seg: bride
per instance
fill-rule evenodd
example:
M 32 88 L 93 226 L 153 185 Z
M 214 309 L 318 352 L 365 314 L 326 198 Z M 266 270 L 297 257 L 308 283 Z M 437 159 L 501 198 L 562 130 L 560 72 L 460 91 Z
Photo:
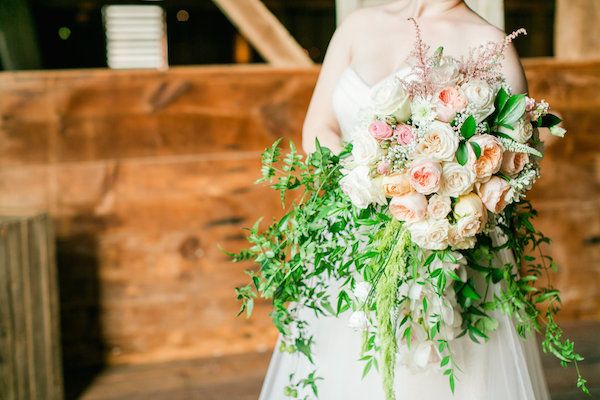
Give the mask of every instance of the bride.
M 413 48 L 415 36 L 413 27 L 408 18 L 415 18 L 420 26 L 424 41 L 435 46 L 443 46 L 446 54 L 457 58 L 468 53 L 469 49 L 490 41 L 498 42 L 504 39 L 505 33 L 489 24 L 475 13 L 461 0 L 397 0 L 386 5 L 359 10 L 347 18 L 332 38 L 308 112 L 303 131 L 303 145 L 306 152 L 314 151 L 315 138 L 334 151 L 342 149 L 342 142 L 349 141 L 361 110 L 369 106 L 371 92 L 395 77 L 408 73 L 410 69 L 409 54 Z M 416 400 L 542 400 L 549 399 L 535 339 L 523 340 L 518 336 L 510 319 L 503 315 L 495 315 L 501 325 L 485 345 L 478 344 L 465 337 L 456 340 L 453 348 L 462 370 L 457 377 L 456 393 L 451 394 L 446 377 L 438 371 L 416 373 L 401 365 L 397 366 L 394 386 L 397 399 Z M 260 400 L 277 400 L 286 398 L 284 392 L 292 373 L 303 377 L 315 368 L 323 380 L 318 382 L 320 400 L 384 400 L 384 395 L 379 374 L 374 370 L 362 379 L 363 364 L 358 360 L 361 340 L 360 334 L 349 329 L 346 316 L 315 319 L 307 313 L 306 317 L 314 330 L 314 367 L 299 355 L 275 351 L 260 396 Z M 515 92 L 526 92 L 526 80 L 516 52 L 512 46 L 507 53 L 503 68 L 505 76 Z M 335 282 L 329 290 L 335 291 Z

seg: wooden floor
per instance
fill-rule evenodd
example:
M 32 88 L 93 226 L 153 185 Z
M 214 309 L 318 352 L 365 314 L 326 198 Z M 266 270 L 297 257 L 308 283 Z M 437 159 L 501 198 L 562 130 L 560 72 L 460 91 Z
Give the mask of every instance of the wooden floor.
M 203 359 L 146 365 L 113 367 L 99 373 L 88 387 L 77 397 L 83 400 L 142 400 L 256 400 L 271 355 L 267 353 L 254 353 L 242 355 L 209 359 Z M 581 323 L 564 327 L 567 335 L 576 341 L 577 349 L 586 356 L 586 360 L 582 365 L 582 371 L 588 379 L 593 399 L 600 399 L 600 323 Z M 574 388 L 575 376 L 573 369 L 563 369 L 551 356 L 543 355 L 543 362 L 547 380 L 554 400 L 577 400 L 589 398 L 583 395 Z

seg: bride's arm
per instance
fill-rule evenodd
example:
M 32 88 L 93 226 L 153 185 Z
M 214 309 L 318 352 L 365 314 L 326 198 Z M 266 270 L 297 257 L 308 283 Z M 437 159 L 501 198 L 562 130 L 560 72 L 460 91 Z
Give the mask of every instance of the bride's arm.
M 341 74 L 350 63 L 351 49 L 351 31 L 350 27 L 351 21 L 345 21 L 343 25 L 339 27 L 333 36 L 328 48 L 314 92 L 307 113 L 303 128 L 302 142 L 305 153 L 312 153 L 315 149 L 315 139 L 318 138 L 321 145 L 329 148 L 336 153 L 342 149 L 339 125 L 332 107 L 332 96 L 333 90 Z

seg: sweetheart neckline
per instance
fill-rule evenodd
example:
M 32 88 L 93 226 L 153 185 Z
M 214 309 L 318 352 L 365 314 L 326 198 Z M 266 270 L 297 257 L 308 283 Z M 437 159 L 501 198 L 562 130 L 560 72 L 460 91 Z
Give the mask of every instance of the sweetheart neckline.
M 396 69 L 373 84 L 369 84 L 350 64 L 346 68 L 346 72 L 351 72 L 363 86 L 369 90 L 373 90 L 375 88 L 398 74 L 402 70 L 407 68 L 411 68 L 411 66 L 408 62 L 404 62 Z

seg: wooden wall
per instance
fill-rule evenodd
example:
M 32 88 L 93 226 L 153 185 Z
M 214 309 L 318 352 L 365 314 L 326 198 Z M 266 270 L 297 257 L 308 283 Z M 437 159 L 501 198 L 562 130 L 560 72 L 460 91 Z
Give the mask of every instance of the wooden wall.
M 297 139 L 318 70 L 278 70 L 265 67 L 221 67 L 217 68 L 178 68 L 165 72 L 136 72 L 86 71 L 9 73 L 0 75 L 0 208 L 26 208 L 49 209 L 55 220 L 60 277 L 64 355 L 66 366 L 79 367 L 105 360 L 110 363 L 136 363 L 270 349 L 276 335 L 261 304 L 257 309 L 257 317 L 248 322 L 235 316 L 237 309 L 232 287 L 244 283 L 243 266 L 229 264 L 217 246 L 235 249 L 244 243 L 240 226 L 247 226 L 259 216 L 279 213 L 276 196 L 250 184 L 258 175 L 258 154 L 279 135 Z M 544 177 L 533 196 L 542 212 L 540 225 L 557 240 L 552 250 L 565 267 L 556 279 L 564 291 L 565 318 L 600 318 L 599 259 L 600 217 L 598 203 L 600 144 L 595 128 L 600 125 L 600 62 L 569 64 L 546 61 L 528 61 L 527 66 L 533 93 L 555 103 L 566 118 L 571 134 L 563 143 L 550 149 Z

